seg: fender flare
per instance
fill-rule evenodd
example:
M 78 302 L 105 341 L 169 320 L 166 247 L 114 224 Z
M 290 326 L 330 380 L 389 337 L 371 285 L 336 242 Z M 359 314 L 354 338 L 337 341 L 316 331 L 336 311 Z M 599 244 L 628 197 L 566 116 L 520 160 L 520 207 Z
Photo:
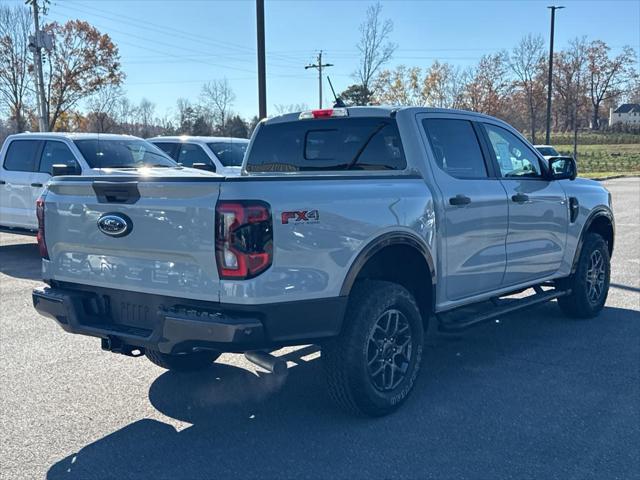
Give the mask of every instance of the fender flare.
M 404 232 L 390 232 L 377 237 L 365 246 L 359 253 L 351 265 L 342 285 L 340 292 L 340 296 L 348 296 L 353 286 L 358 275 L 369 260 L 377 253 L 388 246 L 395 245 L 404 245 L 412 247 L 423 256 L 428 266 L 431 278 L 432 292 L 435 296 L 436 278 L 436 274 L 432 256 L 426 245 L 415 236 Z
M 613 252 L 615 233 L 615 222 L 613 214 L 610 209 L 601 206 L 593 210 L 583 225 L 575 252 L 571 270 L 571 275 L 576 272 L 584 241 L 586 234 L 595 220 L 602 217 L 606 218 L 611 224 L 613 232 L 612 242 L 610 246 L 610 251 Z

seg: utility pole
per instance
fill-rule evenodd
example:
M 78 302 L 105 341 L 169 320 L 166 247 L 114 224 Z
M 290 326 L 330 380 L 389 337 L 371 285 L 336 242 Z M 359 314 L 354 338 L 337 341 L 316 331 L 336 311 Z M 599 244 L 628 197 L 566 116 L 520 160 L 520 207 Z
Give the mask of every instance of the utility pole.
M 564 8 L 563 6 L 550 6 L 548 7 L 551 11 L 551 20 L 550 43 L 548 78 L 548 91 L 547 100 L 546 123 L 546 145 L 550 144 L 551 126 L 551 113 L 552 91 L 553 69 L 553 58 L 554 38 L 555 16 L 555 11 Z
M 258 84 L 259 106 L 259 119 L 267 118 L 266 93 L 265 41 L 264 14 L 264 0 L 256 0 L 257 37 Z
M 311 68 L 316 68 L 318 71 L 319 93 L 319 108 L 322 109 L 323 107 L 322 83 L 322 69 L 325 67 L 330 67 L 335 65 L 329 63 L 325 64 L 322 63 L 322 55 L 323 53 L 321 49 L 318 55 L 317 60 L 317 64 L 310 64 L 305 66 L 305 70 Z
M 49 51 L 52 46 L 52 38 L 40 30 L 39 21 L 39 13 L 38 0 L 31 0 L 31 4 L 33 9 L 35 32 L 34 36 L 30 40 L 30 47 L 34 54 L 34 67 L 36 75 L 36 81 L 37 99 L 39 114 L 39 131 L 44 132 L 48 132 L 48 112 L 44 89 L 44 80 L 43 75 L 41 50 L 44 46 Z

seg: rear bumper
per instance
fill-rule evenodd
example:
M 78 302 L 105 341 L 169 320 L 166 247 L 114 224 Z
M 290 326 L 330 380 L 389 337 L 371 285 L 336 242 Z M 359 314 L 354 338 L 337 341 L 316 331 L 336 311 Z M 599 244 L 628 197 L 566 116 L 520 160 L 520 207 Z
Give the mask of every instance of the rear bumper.
M 240 352 L 262 348 L 275 348 L 286 345 L 309 343 L 337 335 L 340 331 L 346 304 L 346 297 L 253 306 L 194 301 L 170 297 L 69 284 L 33 290 L 32 296 L 34 307 L 41 315 L 53 319 L 67 332 L 108 339 L 112 343 L 152 349 L 165 353 L 180 353 L 203 349 L 213 349 L 225 352 Z

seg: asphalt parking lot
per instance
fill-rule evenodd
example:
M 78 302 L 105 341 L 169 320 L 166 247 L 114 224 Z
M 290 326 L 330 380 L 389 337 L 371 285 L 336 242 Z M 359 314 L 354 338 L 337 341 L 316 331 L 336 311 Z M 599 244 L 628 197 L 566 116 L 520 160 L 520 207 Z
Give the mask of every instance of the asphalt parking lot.
M 318 353 L 312 348 L 282 352 L 292 361 L 286 380 L 257 370 L 238 355 L 226 355 L 211 369 L 201 374 L 177 374 L 164 371 L 147 361 L 102 352 L 97 339 L 66 334 L 51 321 L 37 315 L 31 304 L 31 289 L 39 284 L 39 258 L 34 238 L 0 233 L 0 477 L 4 479 L 209 478 L 465 478 L 636 479 L 640 471 L 640 191 L 640 178 L 606 181 L 613 194 L 617 228 L 610 295 L 605 311 L 594 320 L 574 321 L 563 318 L 554 302 L 456 336 L 431 335 L 421 376 L 410 400 L 395 415 L 375 420 L 354 419 L 335 409 L 325 391 Z

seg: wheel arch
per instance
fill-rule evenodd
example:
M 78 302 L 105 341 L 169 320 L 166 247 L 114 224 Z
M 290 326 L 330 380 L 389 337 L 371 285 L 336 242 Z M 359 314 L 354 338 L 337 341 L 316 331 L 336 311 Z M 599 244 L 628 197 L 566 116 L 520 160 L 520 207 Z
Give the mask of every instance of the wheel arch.
M 607 207 L 601 207 L 594 210 L 588 217 L 583 226 L 574 256 L 571 273 L 575 273 L 578 263 L 586 235 L 590 233 L 597 233 L 602 236 L 607 244 L 610 256 L 612 255 L 614 246 L 615 230 L 615 224 L 612 212 Z
M 366 278 L 391 281 L 401 284 L 413 294 L 420 307 L 423 318 L 425 322 L 433 311 L 435 300 L 436 276 L 433 259 L 427 246 L 416 236 L 403 232 L 393 232 L 381 235 L 366 245 L 360 252 L 351 266 L 343 282 L 340 295 L 348 297 L 352 288 L 357 281 Z M 403 268 L 395 268 L 399 265 Z

